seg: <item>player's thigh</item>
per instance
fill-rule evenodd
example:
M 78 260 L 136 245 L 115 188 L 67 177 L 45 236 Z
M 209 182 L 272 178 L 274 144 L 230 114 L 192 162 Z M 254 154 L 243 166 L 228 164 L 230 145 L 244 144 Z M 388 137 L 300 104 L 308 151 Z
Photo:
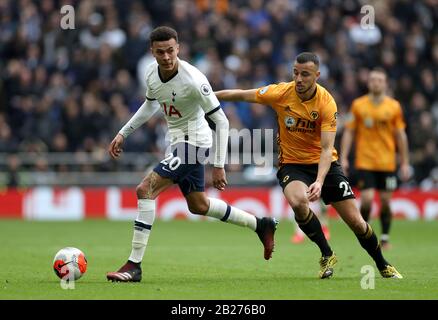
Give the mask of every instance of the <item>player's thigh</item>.
M 354 233 L 358 234 L 362 234 L 366 232 L 366 223 L 362 217 L 359 210 L 357 206 L 357 200 L 350 198 L 352 199 L 348 199 L 336 202 L 332 202 L 331 204 L 335 209 L 343 220 L 350 228 Z
M 284 194 L 288 202 L 293 208 L 304 205 L 308 206 L 309 202 L 308 201 L 307 190 L 308 192 L 308 186 L 303 182 L 299 180 L 294 180 L 289 183 L 288 183 L 283 191 Z
M 137 188 L 136 190 L 138 199 L 155 199 L 158 195 L 174 183 L 172 180 L 168 178 L 160 176 L 157 172 L 153 171 L 146 175 Z
M 307 214 L 309 204 L 307 192 L 308 191 L 308 187 L 316 178 L 317 167 L 311 166 L 289 165 L 285 165 L 277 172 L 277 176 L 279 183 L 283 189 L 283 192 L 288 202 L 295 212 L 295 214 L 301 214 L 299 213 Z
M 355 196 L 351 188 L 348 180 L 344 174 L 341 166 L 337 162 L 333 162 L 330 167 L 325 179 L 321 192 L 321 196 L 325 204 L 331 204 L 331 203 L 345 200 L 350 199 L 355 199 Z

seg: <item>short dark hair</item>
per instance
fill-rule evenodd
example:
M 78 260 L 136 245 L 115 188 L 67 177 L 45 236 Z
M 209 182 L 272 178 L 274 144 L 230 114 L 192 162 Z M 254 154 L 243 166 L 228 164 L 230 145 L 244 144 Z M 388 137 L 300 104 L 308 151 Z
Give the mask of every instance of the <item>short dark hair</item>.
M 319 67 L 319 59 L 317 55 L 315 53 L 311 52 L 303 52 L 298 55 L 297 56 L 295 60 L 299 63 L 301 64 L 309 62 L 313 62 L 315 65 Z
M 371 69 L 370 72 L 376 72 L 384 74 L 386 77 L 386 70 L 384 68 L 380 67 L 375 67 Z
M 155 28 L 150 34 L 149 38 L 150 42 L 151 47 L 153 43 L 155 41 L 167 41 L 173 38 L 174 39 L 178 42 L 178 36 L 177 32 L 173 28 L 165 26 L 162 26 Z

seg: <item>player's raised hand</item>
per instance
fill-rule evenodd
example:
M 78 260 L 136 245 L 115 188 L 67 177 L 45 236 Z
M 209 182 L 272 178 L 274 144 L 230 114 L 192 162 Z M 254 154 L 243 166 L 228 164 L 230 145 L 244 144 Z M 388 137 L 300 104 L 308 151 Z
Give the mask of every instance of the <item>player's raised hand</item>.
M 321 195 L 322 184 L 320 182 L 316 181 L 314 183 L 310 185 L 308 191 L 307 190 L 308 196 L 308 198 L 310 202 L 318 200 Z
M 227 184 L 226 176 L 224 168 L 222 168 L 214 167 L 212 173 L 213 186 L 217 189 L 221 191 L 222 191 L 226 188 L 225 187 Z
M 120 134 L 117 134 L 110 144 L 108 151 L 111 157 L 114 159 L 118 158 L 123 150 L 122 148 L 121 148 L 124 141 L 124 137 Z

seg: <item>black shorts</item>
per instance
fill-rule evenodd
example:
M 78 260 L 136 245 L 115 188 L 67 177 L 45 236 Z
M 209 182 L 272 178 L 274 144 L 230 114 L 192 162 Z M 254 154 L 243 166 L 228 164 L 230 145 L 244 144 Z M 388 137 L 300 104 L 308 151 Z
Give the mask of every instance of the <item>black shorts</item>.
M 395 171 L 378 171 L 358 170 L 357 173 L 358 180 L 357 187 L 361 190 L 372 188 L 383 191 L 394 191 L 397 187 L 397 177 Z
M 348 199 L 354 199 L 355 197 L 347 178 L 345 176 L 339 163 L 335 161 L 331 165 L 324 182 L 321 192 L 321 196 L 325 204 L 328 204 Z M 277 171 L 277 177 L 282 188 L 284 189 L 291 181 L 298 180 L 309 186 L 316 181 L 318 169 L 318 164 L 285 164 Z
M 179 185 L 180 189 L 185 196 L 192 192 L 204 192 L 204 165 L 207 160 L 209 153 L 209 149 L 197 147 L 190 144 L 180 142 L 171 147 L 173 153 L 169 153 L 153 170 L 162 177 L 171 179 L 175 183 Z

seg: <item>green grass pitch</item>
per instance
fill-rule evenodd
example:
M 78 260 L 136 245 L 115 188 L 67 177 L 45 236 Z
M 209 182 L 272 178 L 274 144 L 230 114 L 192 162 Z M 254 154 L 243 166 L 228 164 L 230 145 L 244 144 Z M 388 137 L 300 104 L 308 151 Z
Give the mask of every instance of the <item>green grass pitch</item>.
M 281 221 L 276 236 L 276 250 L 271 261 L 264 261 L 262 246 L 254 232 L 236 226 L 207 221 L 193 222 L 187 221 L 155 222 L 143 264 L 143 279 L 141 283 L 112 283 L 106 281 L 105 273 L 117 269 L 127 258 L 130 252 L 133 223 L 98 220 L 88 220 L 80 222 L 28 222 L 12 220 L 1 220 L 0 225 L 0 299 L 190 299 L 234 299 L 261 299 L 265 300 L 290 299 L 438 299 L 438 261 L 436 232 L 438 228 L 438 221 L 426 222 L 394 221 L 392 228 L 392 249 L 385 252 L 385 256 L 405 276 L 402 280 L 382 279 L 375 268 L 376 276 L 373 289 L 361 289 L 361 266 L 374 264 L 342 221 L 330 220 L 332 238 L 330 242 L 339 259 L 333 278 L 323 280 L 317 279 L 319 251 L 308 239 L 304 244 L 294 245 L 288 242 L 294 226 L 290 221 Z M 63 290 L 52 269 L 52 261 L 55 253 L 64 246 L 75 246 L 84 251 L 88 260 L 88 272 L 75 283 L 75 290 Z M 379 231 L 378 221 L 373 221 L 374 230 Z

